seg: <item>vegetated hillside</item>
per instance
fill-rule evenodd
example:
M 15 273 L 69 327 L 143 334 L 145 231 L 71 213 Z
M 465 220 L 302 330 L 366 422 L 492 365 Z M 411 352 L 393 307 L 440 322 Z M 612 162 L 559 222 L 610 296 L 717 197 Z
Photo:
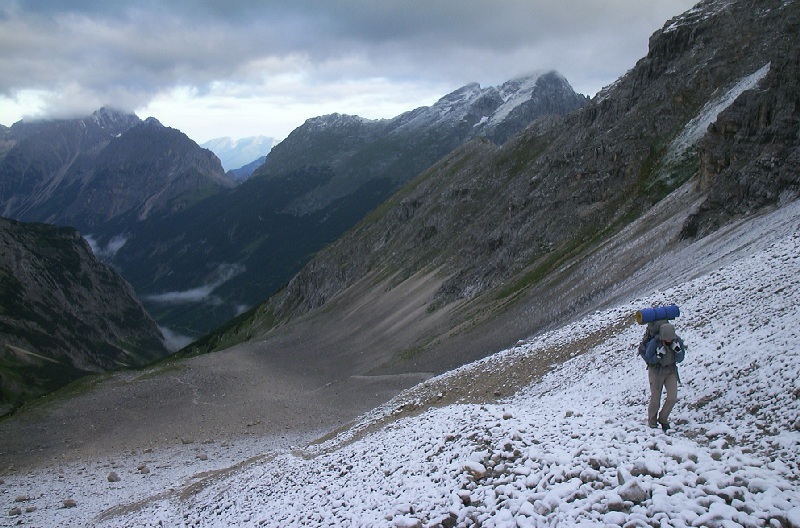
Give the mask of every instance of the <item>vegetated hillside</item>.
M 541 119 L 503 147 L 478 139 L 458 149 L 420 176 L 311 262 L 277 296 L 195 347 L 195 353 L 245 340 L 327 329 L 336 335 L 342 362 L 353 361 L 354 372 L 371 363 L 372 373 L 447 369 L 604 302 L 625 294 L 618 285 L 654 260 L 664 258 L 663 267 L 689 265 L 668 260 L 670 252 L 686 243 L 685 237 L 702 236 L 734 217 L 796 198 L 800 184 L 797 168 L 798 77 L 798 3 L 741 1 L 707 1 L 669 22 L 651 37 L 648 55 L 584 109 L 566 117 Z M 631 222 L 655 205 L 653 224 L 631 228 Z M 304 348 L 332 349 L 321 340 L 305 340 Z M 676 231 L 664 226 L 684 222 Z M 678 188 L 669 202 L 662 199 Z
M 146 222 L 124 233 L 111 223 L 103 231 L 104 241 L 125 235 L 126 243 L 111 260 L 136 289 L 156 318 L 164 325 L 182 333 L 198 336 L 210 331 L 247 309 L 261 302 L 281 287 L 321 248 L 333 241 L 408 181 L 468 139 L 484 135 L 501 139 L 524 128 L 539 115 L 568 113 L 586 104 L 586 98 L 574 92 L 567 80 L 553 71 L 529 76 L 484 89 L 474 83 L 445 96 L 433 106 L 420 108 L 392 119 L 372 120 L 337 114 L 309 119 L 269 152 L 267 159 L 242 186 L 198 204 L 179 214 Z
M 103 108 L 85 118 L 28 122 L 22 121 L 5 130 L 7 152 L 0 149 L 0 210 L 4 216 L 24 221 L 35 221 L 76 227 L 86 234 L 91 234 L 115 219 L 116 234 L 121 235 L 136 222 L 157 214 L 167 214 L 184 208 L 212 194 L 234 186 L 233 181 L 226 177 L 218 159 L 209 151 L 202 149 L 179 131 L 163 126 L 152 117 L 142 122 L 138 117 Z
M 52 391 L 86 374 L 148 364 L 167 355 L 158 327 L 139 302 L 130 286 L 110 268 L 97 260 L 86 243 L 74 229 L 53 227 L 45 224 L 26 224 L 0 218 L 0 408 L 4 414 L 26 400 Z

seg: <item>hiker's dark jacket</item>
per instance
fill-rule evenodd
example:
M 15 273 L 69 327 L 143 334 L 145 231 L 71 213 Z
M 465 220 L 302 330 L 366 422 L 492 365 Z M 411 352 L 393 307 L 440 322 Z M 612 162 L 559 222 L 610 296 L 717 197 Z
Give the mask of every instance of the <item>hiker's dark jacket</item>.
M 660 367 L 666 367 L 680 363 L 684 360 L 686 348 L 680 336 L 675 338 L 680 346 L 680 351 L 676 352 L 669 347 L 666 347 L 666 353 L 659 359 L 656 354 L 658 348 L 662 345 L 661 340 L 657 337 L 650 340 L 647 344 L 646 350 L 643 357 L 645 361 L 649 366 Z

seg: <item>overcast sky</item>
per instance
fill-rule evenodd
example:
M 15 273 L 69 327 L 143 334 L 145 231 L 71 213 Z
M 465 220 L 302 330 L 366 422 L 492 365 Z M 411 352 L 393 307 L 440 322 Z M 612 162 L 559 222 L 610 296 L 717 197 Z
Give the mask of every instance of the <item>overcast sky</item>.
M 167 126 L 180 129 L 199 143 L 222 136 L 237 138 L 263 134 L 280 140 L 308 118 L 335 112 L 355 114 L 370 118 L 387 118 L 426 104 L 472 81 L 489 87 L 529 72 L 554 69 L 565 75 L 576 91 L 591 96 L 629 70 L 647 51 L 648 37 L 669 19 L 692 7 L 694 0 L 142 0 L 0 0 L 0 124 L 8 126 L 25 117 L 69 117 L 88 114 L 104 105 L 135 112 L 141 118 L 153 116 Z

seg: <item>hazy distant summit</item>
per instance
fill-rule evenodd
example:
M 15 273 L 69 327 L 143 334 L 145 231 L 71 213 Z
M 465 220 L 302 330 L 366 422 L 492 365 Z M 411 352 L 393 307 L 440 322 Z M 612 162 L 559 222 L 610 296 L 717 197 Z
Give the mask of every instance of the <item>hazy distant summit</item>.
M 202 147 L 212 151 L 220 160 L 225 171 L 229 171 L 241 168 L 267 155 L 277 142 L 276 140 L 270 137 L 262 136 L 252 136 L 235 140 L 229 137 L 223 137 L 212 139 L 200 145 Z

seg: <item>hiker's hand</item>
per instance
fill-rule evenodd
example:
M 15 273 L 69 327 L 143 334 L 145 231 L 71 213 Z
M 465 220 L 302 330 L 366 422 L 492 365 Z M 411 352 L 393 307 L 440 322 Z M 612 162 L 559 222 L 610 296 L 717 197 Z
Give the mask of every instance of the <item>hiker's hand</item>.
M 656 356 L 659 360 L 660 359 L 665 355 L 666 351 L 665 347 L 663 346 L 659 346 L 656 351 Z
M 671 345 L 672 350 L 675 352 L 679 352 L 681 351 L 681 347 L 679 343 L 675 342 Z

